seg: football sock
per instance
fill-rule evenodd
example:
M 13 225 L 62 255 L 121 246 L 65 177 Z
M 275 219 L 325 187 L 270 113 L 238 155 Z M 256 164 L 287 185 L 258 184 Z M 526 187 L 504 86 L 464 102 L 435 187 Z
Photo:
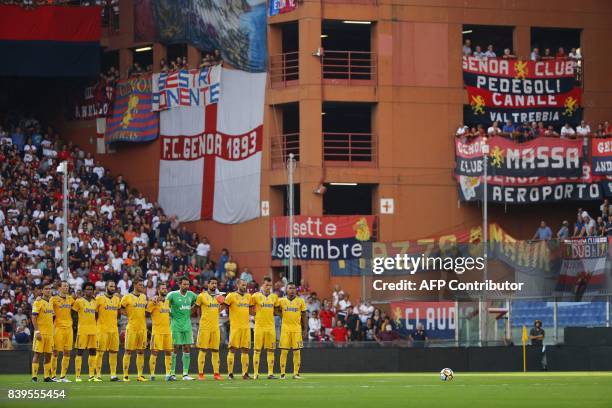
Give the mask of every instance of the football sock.
M 199 374 L 203 374 L 205 365 L 206 352 L 202 350 L 200 350 L 198 354 L 198 372 Z
M 183 371 L 183 375 L 188 375 L 190 367 L 190 352 L 183 352 L 182 355 Z
M 253 364 L 254 374 L 257 375 L 259 374 L 259 370 L 261 351 L 259 350 L 254 350 L 253 359 Z
M 233 351 L 228 351 L 227 358 L 227 365 L 228 373 L 231 374 L 233 373 L 234 365 L 234 360 L 235 356 Z
M 117 353 L 115 352 L 109 352 L 109 361 L 110 373 L 111 377 L 116 377 L 117 375 Z
M 151 353 L 149 359 L 149 365 L 150 375 L 153 376 L 155 375 L 155 370 L 156 366 L 157 356 L 156 354 Z
M 100 377 L 101 377 L 102 373 L 102 366 L 103 362 L 104 352 L 100 351 L 99 351 L 96 356 L 97 356 L 96 362 L 96 366 L 97 376 Z
M 281 375 L 285 374 L 286 372 L 286 365 L 288 353 L 288 350 L 286 349 L 282 349 L 280 355 L 280 371 Z
M 39 368 L 39 364 L 38 362 L 34 363 L 33 361 L 32 366 L 32 377 L 37 377 L 38 375 Z
M 142 377 L 143 376 L 144 364 L 144 354 L 142 353 L 138 353 L 136 357 L 136 361 L 137 373 L 138 377 Z
M 177 357 L 175 352 L 172 352 L 171 355 L 171 369 L 170 373 L 171 375 L 175 375 L 176 369 L 176 359 Z
M 218 374 L 219 373 L 220 365 L 220 355 L 219 351 L 212 351 L 212 355 L 211 359 L 213 368 L 213 372 L 214 374 Z
M 273 375 L 274 371 L 275 355 L 274 351 L 272 350 L 268 350 L 266 354 L 268 369 L 268 375 Z
M 174 353 L 170 354 L 166 353 L 164 358 L 166 375 L 170 375 L 172 371 L 172 361 L 173 363 L 172 354 Z
M 82 366 L 82 355 L 77 355 L 75 358 L 75 376 L 80 378 Z
M 241 361 L 242 371 L 242 375 L 248 374 L 249 368 L 250 357 L 248 352 L 242 351 L 241 354 Z
M 125 353 L 123 357 L 123 374 L 125 378 L 126 376 L 127 378 L 129 369 L 131 357 L 129 354 Z
M 48 363 L 45 359 L 45 362 L 43 366 L 44 374 L 44 378 L 46 378 L 51 377 L 52 367 L 51 359 L 49 359 Z
M 95 371 L 97 360 L 97 359 L 96 355 L 90 355 L 92 354 L 88 355 L 88 363 L 89 377 L 93 377 L 95 375 Z
M 300 374 L 299 373 L 301 362 L 301 351 L 299 350 L 293 350 L 293 357 L 294 375 Z
M 55 377 L 57 372 L 58 357 L 54 354 L 52 354 L 51 361 L 51 377 Z
M 61 377 L 65 377 L 67 373 L 70 361 L 70 354 L 68 353 L 64 353 L 62 357 L 61 366 Z

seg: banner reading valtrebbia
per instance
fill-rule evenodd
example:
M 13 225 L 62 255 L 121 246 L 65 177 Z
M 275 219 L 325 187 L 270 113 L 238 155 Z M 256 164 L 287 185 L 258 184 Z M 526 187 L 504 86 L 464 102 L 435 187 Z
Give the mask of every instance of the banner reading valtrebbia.
M 287 216 L 272 217 L 271 222 L 272 252 L 272 259 L 288 259 L 292 251 L 295 259 L 304 260 L 321 260 L 356 259 L 364 257 L 364 244 L 372 239 L 374 222 L 375 217 L 370 215 L 359 215 L 355 216 L 295 216 L 291 227 Z M 289 242 L 290 227 L 293 231 L 293 245 Z

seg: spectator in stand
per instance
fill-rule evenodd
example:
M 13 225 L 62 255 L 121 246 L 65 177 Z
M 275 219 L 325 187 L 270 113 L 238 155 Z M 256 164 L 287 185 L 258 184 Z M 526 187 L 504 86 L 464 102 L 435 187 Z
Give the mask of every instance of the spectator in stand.
M 609 201 L 608 199 L 604 199 L 603 203 L 600 206 L 600 208 L 601 216 L 605 218 L 611 215 L 612 208 L 609 203 Z
M 516 59 L 516 54 L 515 56 L 509 48 L 505 48 L 502 57 L 504 59 Z
M 577 61 L 581 59 L 581 57 L 580 50 L 575 48 L 571 48 L 570 52 L 568 55 L 569 59 L 575 60 Z
M 577 135 L 582 137 L 586 137 L 587 136 L 591 133 L 591 129 L 589 125 L 584 122 L 586 121 L 582 120 L 579 126 L 577 126 L 576 131 Z
M 376 332 L 375 338 L 378 343 L 382 345 L 398 341 L 400 338 L 399 334 L 394 329 L 393 324 L 385 324 L 381 330 L 377 334 Z
M 502 134 L 502 129 L 499 128 L 499 123 L 498 121 L 494 121 L 491 126 L 487 129 L 487 135 L 491 137 L 494 136 L 498 136 Z
M 584 237 L 592 236 L 596 235 L 596 231 L 597 225 L 595 220 L 585 211 L 583 211 L 581 215 L 582 215 L 583 227 L 579 236 Z
M 530 60 L 533 61 L 539 61 L 540 59 L 539 48 L 535 47 L 534 47 L 530 55 Z
M 245 267 L 244 269 L 243 267 L 243 272 L 241 273 L 240 278 L 241 279 L 247 282 L 247 284 L 249 284 L 254 281 L 253 275 L 250 273 L 249 269 Z
M 409 335 L 409 339 L 412 343 L 412 347 L 422 348 L 426 345 L 429 339 L 422 323 L 418 323 L 416 329 Z
M 552 125 L 549 125 L 547 129 L 544 134 L 547 137 L 559 137 L 559 135 L 554 129 Z
M 596 235 L 601 236 L 607 236 L 607 224 L 604 219 L 604 218 L 600 216 L 600 217 L 597 218 L 596 225 Z
M 575 134 L 576 134 L 575 130 L 571 127 L 569 123 L 566 123 L 561 129 L 560 135 L 562 139 L 569 139 L 574 138 Z
M 163 57 L 160 61 L 159 66 L 160 72 L 162 72 L 167 73 L 169 70 L 168 64 L 164 58 Z
M 237 269 L 237 265 L 234 261 L 231 255 L 229 255 L 227 260 L 225 263 L 225 276 L 229 279 L 233 279 L 236 277 Z
M 203 237 L 201 241 L 198 244 L 196 248 L 196 254 L 197 264 L 201 269 L 205 268 L 208 259 L 208 255 L 210 251 L 210 245 L 207 238 Z
M 210 66 L 214 65 L 214 61 L 212 56 L 210 53 L 206 52 L 203 57 L 202 56 L 201 62 L 199 67 L 202 68 L 210 67 Z
M 482 52 L 481 46 L 477 45 L 475 48 L 474 53 L 473 51 L 473 56 L 479 59 L 483 59 L 484 57 L 484 52 Z
M 335 344 L 340 345 L 344 345 L 349 339 L 349 333 L 347 329 L 340 320 L 336 320 L 336 325 L 331 332 L 331 336 Z
M 550 49 L 549 48 L 545 48 L 544 53 L 541 57 L 541 60 L 545 61 L 546 60 L 550 60 L 554 59 L 554 56 L 552 54 Z
M 469 39 L 465 39 L 463 47 L 463 54 L 464 56 L 468 56 L 472 55 L 471 40 Z
M 374 307 L 366 300 L 362 299 L 357 308 L 356 312 L 358 313 L 362 326 L 366 324 L 367 320 L 371 317 L 374 311 Z
M 557 233 L 556 237 L 558 238 L 556 239 L 563 240 L 569 238 L 569 224 L 567 220 L 564 220 L 561 227 Z
M 567 56 L 563 47 L 559 47 L 557 52 L 555 56 L 556 59 L 567 59 Z
M 225 263 L 228 261 L 229 257 L 229 252 L 226 248 L 222 248 L 221 255 L 218 262 L 217 263 L 217 272 L 216 277 L 222 281 L 225 276 Z
M 118 289 L 121 296 L 124 296 L 128 294 L 130 289 L 132 285 L 132 281 L 127 273 L 124 273 L 122 278 L 117 284 L 117 289 Z
M 353 307 L 349 306 L 346 312 L 345 325 L 349 331 L 350 341 L 356 341 L 359 339 L 360 329 L 360 325 L 361 323 L 358 314 L 353 313 Z
M 483 56 L 487 58 L 496 58 L 496 54 L 494 51 L 492 43 L 487 46 L 487 51 L 484 52 Z
M 16 328 L 13 339 L 16 344 L 29 344 L 31 341 L 31 334 L 30 330 L 28 326 L 28 319 L 22 321 Z
M 547 226 L 545 221 L 541 221 L 540 226 L 537 230 L 532 238 L 532 240 L 550 240 L 552 237 L 552 230 Z
M 502 134 L 503 132 L 504 136 L 512 137 L 516 129 L 517 128 L 513 125 L 512 120 L 508 119 L 502 129 Z
M 223 63 L 223 61 L 220 50 L 219 49 L 215 49 L 212 56 L 214 64 L 217 65 L 222 65 Z
M 327 335 L 330 335 L 332 330 L 336 325 L 336 315 L 334 311 L 330 306 L 329 300 L 325 299 L 323 303 L 322 309 L 319 314 L 321 321 L 321 325 Z
M 366 320 L 366 322 L 362 327 L 361 340 L 364 341 L 374 341 L 376 340 L 375 336 L 376 328 L 373 320 L 371 317 Z
M 321 338 L 322 328 L 321 320 L 320 320 L 318 311 L 314 310 L 310 315 L 308 322 L 308 326 L 309 340 L 317 340 Z
M 338 296 L 339 296 L 338 302 L 336 307 L 336 311 L 338 320 L 340 320 L 344 323 L 347 316 L 349 306 L 350 307 L 351 307 L 351 303 L 349 299 L 349 295 L 344 293 L 345 292 L 340 292 Z

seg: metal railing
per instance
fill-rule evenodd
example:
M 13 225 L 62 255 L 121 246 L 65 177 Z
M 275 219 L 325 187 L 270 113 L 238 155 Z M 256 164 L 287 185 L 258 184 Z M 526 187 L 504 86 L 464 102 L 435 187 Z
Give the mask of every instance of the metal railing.
M 273 169 L 286 168 L 286 164 L 289 156 L 293 152 L 295 161 L 299 162 L 300 158 L 300 154 L 299 133 L 290 133 L 277 136 L 272 138 L 271 157 L 271 166 Z
M 376 78 L 376 68 L 375 64 L 376 56 L 373 52 L 353 51 L 341 51 L 325 50 L 322 56 L 322 77 L 325 82 L 339 83 L 348 82 L 349 85 L 370 85 Z
M 289 52 L 270 56 L 270 65 L 269 74 L 271 87 L 284 87 L 297 84 L 299 77 L 299 52 Z
M 360 167 L 374 167 L 377 165 L 376 142 L 374 135 L 367 133 L 323 133 L 323 159 L 325 163 L 337 166 Z

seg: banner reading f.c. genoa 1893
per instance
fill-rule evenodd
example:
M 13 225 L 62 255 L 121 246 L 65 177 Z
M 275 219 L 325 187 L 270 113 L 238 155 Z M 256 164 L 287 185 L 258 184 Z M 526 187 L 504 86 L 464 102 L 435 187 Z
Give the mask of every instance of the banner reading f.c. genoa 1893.
M 515 123 L 538 122 L 559 126 L 565 123 L 577 125 L 582 117 L 581 99 L 582 89 L 576 85 L 576 60 L 525 61 L 513 59 L 483 58 L 463 56 L 463 77 L 468 96 L 468 103 L 464 111 L 464 119 L 467 124 L 489 124 L 494 121 L 504 122 L 510 120 Z

